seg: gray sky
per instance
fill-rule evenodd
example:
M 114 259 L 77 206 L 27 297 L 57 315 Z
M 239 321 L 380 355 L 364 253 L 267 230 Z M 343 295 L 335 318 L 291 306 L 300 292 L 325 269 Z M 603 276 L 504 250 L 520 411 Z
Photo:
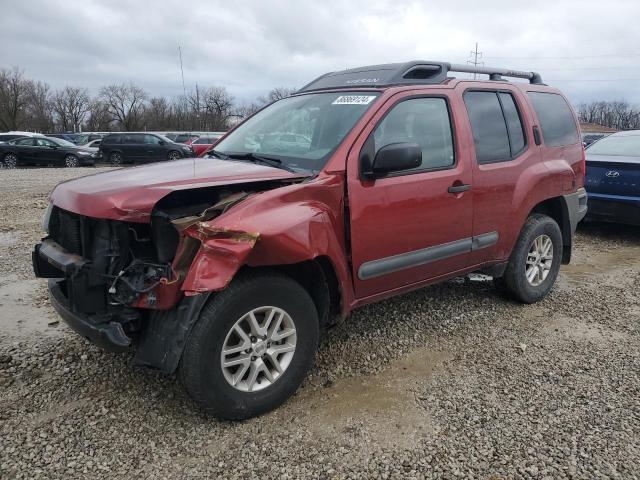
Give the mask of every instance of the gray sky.
M 104 84 L 133 81 L 153 94 L 172 96 L 182 94 L 177 45 L 182 45 L 186 90 L 193 89 L 196 82 L 201 86 L 224 85 L 239 101 L 250 101 L 275 86 L 299 86 L 328 71 L 370 64 L 420 59 L 465 63 L 477 40 L 487 65 L 539 71 L 546 82 L 560 88 L 575 102 L 593 99 L 624 99 L 640 104 L 640 0 L 576 1 L 450 0 L 446 1 L 358 0 L 349 2 L 334 0 L 225 0 L 159 1 L 141 0 L 4 0 L 0 22 L 0 67 L 21 66 L 28 77 L 48 82 L 54 88 L 68 85 L 89 87 L 93 94 Z

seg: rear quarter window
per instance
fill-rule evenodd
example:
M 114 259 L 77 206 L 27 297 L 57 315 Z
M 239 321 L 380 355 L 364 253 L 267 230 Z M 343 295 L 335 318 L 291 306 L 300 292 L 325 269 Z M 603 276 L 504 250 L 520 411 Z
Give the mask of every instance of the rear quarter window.
M 538 92 L 527 92 L 530 98 L 539 121 L 543 139 L 546 146 L 554 147 L 559 146 L 571 145 L 579 142 L 579 137 L 576 122 L 569 106 L 564 98 L 560 95 L 552 93 Z

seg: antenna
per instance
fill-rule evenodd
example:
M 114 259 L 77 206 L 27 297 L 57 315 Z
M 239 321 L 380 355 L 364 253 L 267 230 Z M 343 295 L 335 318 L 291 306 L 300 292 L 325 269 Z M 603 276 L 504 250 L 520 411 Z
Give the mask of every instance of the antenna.
M 478 60 L 483 58 L 483 52 L 479 52 L 478 49 L 478 42 L 476 42 L 475 45 L 475 50 L 470 52 L 470 59 L 468 59 L 466 63 L 469 64 L 474 65 L 475 68 L 479 65 L 480 65 L 484 66 L 484 62 Z M 474 73 L 474 77 L 473 75 L 474 80 L 477 79 L 477 73 Z
M 180 62 L 181 74 L 183 90 L 183 94 L 186 98 L 186 90 L 184 78 L 184 74 L 182 56 L 182 52 L 181 47 L 182 46 L 178 45 L 179 57 Z

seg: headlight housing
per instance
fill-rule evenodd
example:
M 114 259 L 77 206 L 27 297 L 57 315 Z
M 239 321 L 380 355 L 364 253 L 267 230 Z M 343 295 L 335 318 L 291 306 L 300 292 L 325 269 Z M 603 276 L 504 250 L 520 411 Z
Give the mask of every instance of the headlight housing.
M 91 156 L 92 154 L 91 152 L 85 151 L 79 151 L 77 152 L 79 156 Z
M 53 204 L 51 203 L 50 202 L 46 209 L 42 220 L 42 228 L 48 235 L 49 233 L 49 227 L 50 219 L 52 214 Z

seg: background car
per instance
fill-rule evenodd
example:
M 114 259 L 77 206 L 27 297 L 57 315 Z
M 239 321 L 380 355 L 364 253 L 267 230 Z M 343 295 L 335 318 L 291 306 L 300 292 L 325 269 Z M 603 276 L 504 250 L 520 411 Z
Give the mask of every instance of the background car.
M 106 135 L 102 140 L 100 147 L 103 159 L 104 158 L 114 165 L 119 165 L 125 163 L 146 163 L 167 160 L 173 160 L 181 158 L 193 156 L 193 151 L 191 147 L 186 145 L 174 142 L 162 135 L 151 133 L 119 132 Z
M 99 147 L 102 141 L 102 139 L 100 138 L 91 141 L 83 145 L 83 147 L 88 148 L 94 148 L 97 150 Z
M 215 144 L 224 134 L 217 134 L 210 136 L 202 136 L 196 139 L 190 144 L 194 152 L 194 155 L 198 157 L 202 157 L 208 150 L 212 148 Z
M 101 139 L 106 135 L 101 133 L 78 133 L 74 135 L 74 143 L 81 145 L 85 145 L 95 140 Z
M 13 131 L 8 132 L 0 134 L 0 143 L 9 142 L 7 141 L 14 140 L 20 138 L 25 137 L 44 136 L 41 134 L 29 132 Z
M 71 133 L 49 133 L 44 135 L 51 138 L 56 138 L 60 139 L 65 140 L 72 143 L 78 145 L 75 134 Z
M 586 149 L 586 171 L 585 184 L 588 194 L 588 208 L 587 219 L 636 225 L 640 225 L 640 130 L 634 130 L 615 133 L 599 140 Z
M 96 149 L 84 149 L 62 139 L 40 136 L 19 138 L 0 145 L 0 159 L 5 168 L 14 168 L 27 165 L 47 165 L 73 167 L 88 165 L 94 165 L 100 154 Z

